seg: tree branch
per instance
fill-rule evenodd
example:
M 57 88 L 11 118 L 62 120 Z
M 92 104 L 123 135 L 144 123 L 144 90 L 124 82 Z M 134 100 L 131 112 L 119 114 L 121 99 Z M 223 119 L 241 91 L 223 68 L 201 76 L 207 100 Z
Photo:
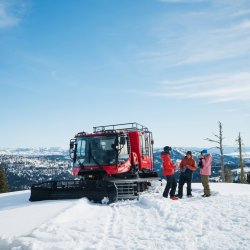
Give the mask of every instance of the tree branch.
M 204 140 L 205 140 L 216 143 L 220 144 L 220 142 L 219 141 L 213 140 L 209 138 L 205 138 Z

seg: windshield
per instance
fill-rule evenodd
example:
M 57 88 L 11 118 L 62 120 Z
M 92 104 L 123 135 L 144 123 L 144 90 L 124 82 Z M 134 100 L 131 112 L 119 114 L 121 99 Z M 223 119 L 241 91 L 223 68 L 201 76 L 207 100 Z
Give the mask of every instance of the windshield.
M 90 166 L 115 165 L 116 163 L 117 151 L 115 148 L 116 136 L 112 135 L 113 136 L 94 136 L 81 138 L 77 139 L 76 158 L 75 164 L 80 165 L 86 166 Z

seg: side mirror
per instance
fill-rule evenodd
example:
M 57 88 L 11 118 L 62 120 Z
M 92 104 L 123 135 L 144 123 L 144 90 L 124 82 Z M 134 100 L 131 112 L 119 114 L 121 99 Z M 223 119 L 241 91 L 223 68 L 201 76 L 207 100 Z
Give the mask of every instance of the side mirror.
M 124 137 L 120 137 L 120 143 L 121 145 L 125 145 L 126 141 L 126 138 Z
M 70 139 L 70 147 L 69 152 L 71 159 L 74 159 L 75 157 L 75 150 L 76 140 L 72 139 L 71 141 Z
M 70 150 L 74 149 L 75 142 L 74 141 L 70 141 Z

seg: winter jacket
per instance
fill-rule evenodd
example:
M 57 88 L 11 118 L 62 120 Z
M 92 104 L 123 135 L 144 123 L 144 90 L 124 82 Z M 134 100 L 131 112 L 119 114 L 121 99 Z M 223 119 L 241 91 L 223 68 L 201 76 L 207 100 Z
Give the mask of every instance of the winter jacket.
M 164 176 L 169 176 L 174 174 L 174 170 L 176 167 L 172 162 L 170 157 L 169 154 L 168 154 L 164 152 L 163 153 L 162 151 L 161 156 L 163 163 L 163 170 Z
M 200 170 L 200 174 L 202 175 L 206 175 L 210 176 L 211 174 L 211 169 L 212 159 L 212 155 L 210 154 L 208 154 L 204 156 L 204 159 L 202 159 L 202 168 Z
M 184 170 L 185 165 L 187 168 L 188 169 L 193 172 L 195 171 L 197 167 L 196 166 L 196 161 L 191 157 L 192 158 L 188 158 L 186 155 L 182 160 L 180 164 L 180 169 L 182 173 Z

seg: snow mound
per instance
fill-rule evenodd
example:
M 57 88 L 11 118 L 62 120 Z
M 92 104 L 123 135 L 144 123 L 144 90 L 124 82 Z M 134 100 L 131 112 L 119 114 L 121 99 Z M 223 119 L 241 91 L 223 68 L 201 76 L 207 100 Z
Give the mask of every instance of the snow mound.
M 212 196 L 208 198 L 202 198 L 203 191 L 200 183 L 193 184 L 193 198 L 183 198 L 182 200 L 174 201 L 162 197 L 165 181 L 162 186 L 159 185 L 149 192 L 142 194 L 139 201 L 124 201 L 109 205 L 91 203 L 87 199 L 60 201 L 47 201 L 31 203 L 27 201 L 30 192 L 22 192 L 0 195 L 0 214 L 1 218 L 0 237 L 0 249 L 30 249 L 34 250 L 57 249 L 191 249 L 248 249 L 250 241 L 250 185 L 215 183 L 211 183 Z

